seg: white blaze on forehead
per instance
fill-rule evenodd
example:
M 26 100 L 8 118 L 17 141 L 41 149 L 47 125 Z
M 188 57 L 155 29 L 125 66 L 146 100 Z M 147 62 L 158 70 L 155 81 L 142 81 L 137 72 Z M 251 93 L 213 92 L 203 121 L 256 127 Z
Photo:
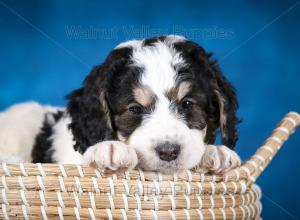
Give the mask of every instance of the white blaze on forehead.
M 178 52 L 170 45 L 166 45 L 166 43 L 159 41 L 150 46 L 139 47 L 133 49 L 132 59 L 135 65 L 142 67 L 144 70 L 143 75 L 142 73 L 141 83 L 150 87 L 153 92 L 160 98 L 167 91 L 175 86 L 176 74 L 174 67 L 175 66 L 184 64 L 184 61 L 179 52 Z
M 117 49 L 125 47 L 130 47 L 137 48 L 141 46 L 143 42 L 142 40 L 132 40 L 124 42 L 123 42 L 119 44 L 114 48 Z
M 171 44 L 179 42 L 182 42 L 188 40 L 184 37 L 179 35 L 168 35 L 165 40 L 166 43 Z
M 135 40 L 131 40 L 123 42 L 119 44 L 114 48 L 117 49 L 125 47 L 128 47 L 137 48 L 141 47 L 144 41 L 145 40 L 139 40 L 133 39 Z M 179 42 L 182 42 L 188 40 L 184 37 L 179 35 L 168 35 L 167 37 L 166 35 L 164 42 L 169 45 Z

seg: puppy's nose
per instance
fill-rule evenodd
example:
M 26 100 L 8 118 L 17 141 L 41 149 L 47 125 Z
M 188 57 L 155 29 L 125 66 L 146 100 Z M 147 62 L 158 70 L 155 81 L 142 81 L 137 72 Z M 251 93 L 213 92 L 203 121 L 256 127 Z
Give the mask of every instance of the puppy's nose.
M 167 161 L 171 161 L 176 159 L 178 156 L 180 152 L 180 145 L 175 143 L 165 142 L 166 143 L 159 144 L 155 149 L 157 153 L 161 160 Z

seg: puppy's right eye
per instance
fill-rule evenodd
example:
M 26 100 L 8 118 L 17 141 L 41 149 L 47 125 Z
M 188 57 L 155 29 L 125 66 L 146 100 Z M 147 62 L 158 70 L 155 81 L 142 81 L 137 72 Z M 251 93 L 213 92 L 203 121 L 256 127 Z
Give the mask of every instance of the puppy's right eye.
M 191 109 L 194 104 L 194 102 L 193 101 L 188 99 L 184 99 L 181 104 L 182 108 L 182 109 L 187 110 Z
M 137 105 L 134 105 L 128 108 L 128 109 L 130 113 L 137 115 L 139 115 L 143 113 L 143 108 L 141 106 Z

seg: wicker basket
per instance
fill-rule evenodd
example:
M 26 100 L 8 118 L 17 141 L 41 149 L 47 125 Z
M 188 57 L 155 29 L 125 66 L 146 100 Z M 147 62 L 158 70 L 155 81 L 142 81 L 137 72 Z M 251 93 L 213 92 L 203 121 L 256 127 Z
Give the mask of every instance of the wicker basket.
M 97 170 L 87 166 L 49 164 L 12 164 L 2 163 L 0 170 L 1 179 L 0 184 L 1 191 L 0 198 L 0 219 L 127 219 L 259 219 L 261 214 L 260 189 L 253 183 L 269 163 L 284 142 L 300 123 L 300 117 L 298 113 L 291 112 L 280 122 L 272 134 L 250 159 L 241 166 L 223 175 L 205 175 L 201 173 L 187 170 L 183 173 L 171 175 L 163 175 L 159 173 L 136 170 L 128 172 L 110 175 L 101 173 Z

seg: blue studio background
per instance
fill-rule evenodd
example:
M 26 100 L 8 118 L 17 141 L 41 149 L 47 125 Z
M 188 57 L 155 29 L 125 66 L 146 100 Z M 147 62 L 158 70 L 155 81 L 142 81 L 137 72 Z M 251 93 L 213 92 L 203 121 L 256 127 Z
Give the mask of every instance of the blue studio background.
M 270 133 L 278 121 L 290 110 L 300 111 L 300 94 L 299 90 L 300 74 L 300 5 L 296 0 L 272 1 L 166 1 L 153 0 L 147 2 L 139 1 L 77 1 L 40 1 L 36 0 L 24 1 L 0 0 L 0 111 L 14 103 L 30 100 L 35 100 L 44 104 L 65 105 L 64 95 L 78 87 L 93 65 L 101 63 L 109 51 L 118 43 L 128 39 L 148 37 L 159 34 L 180 34 L 198 42 L 219 59 L 222 70 L 227 77 L 236 87 L 240 104 L 238 115 L 244 120 L 240 125 L 240 139 L 236 149 L 243 159 L 248 158 Z M 300 143 L 300 131 L 298 131 L 285 145 L 259 179 L 258 182 L 263 191 L 263 218 L 268 219 L 300 219 L 299 167 Z

